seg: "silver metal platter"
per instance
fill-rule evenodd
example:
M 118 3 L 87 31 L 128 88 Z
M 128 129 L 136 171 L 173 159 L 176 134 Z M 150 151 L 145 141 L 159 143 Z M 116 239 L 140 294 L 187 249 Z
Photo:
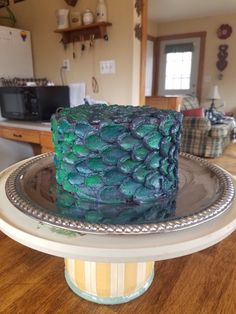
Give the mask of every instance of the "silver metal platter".
M 112 223 L 93 223 L 84 216 L 78 215 L 78 211 L 69 207 L 65 208 L 59 206 L 57 201 L 60 196 L 56 194 L 55 169 L 53 163 L 53 153 L 48 153 L 36 157 L 25 162 L 10 175 L 6 183 L 6 193 L 8 198 L 13 205 L 25 214 L 42 222 L 65 229 L 82 233 L 105 234 L 144 234 L 168 232 L 181 230 L 198 225 L 218 216 L 227 210 L 231 205 L 234 199 L 235 193 L 234 185 L 230 177 L 227 173 L 217 166 L 209 163 L 205 160 L 185 153 L 180 153 L 179 164 L 179 174 L 180 180 L 178 193 L 174 199 L 156 204 L 152 204 L 151 213 L 159 211 L 161 215 L 150 216 L 150 210 L 148 209 L 148 216 L 145 210 L 141 220 L 128 220 L 127 223 L 119 223 L 114 212 Z M 134 209 L 139 215 L 143 208 L 136 206 L 131 211 L 133 215 Z M 112 213 L 114 207 L 110 207 Z M 100 205 L 99 210 L 103 210 Z

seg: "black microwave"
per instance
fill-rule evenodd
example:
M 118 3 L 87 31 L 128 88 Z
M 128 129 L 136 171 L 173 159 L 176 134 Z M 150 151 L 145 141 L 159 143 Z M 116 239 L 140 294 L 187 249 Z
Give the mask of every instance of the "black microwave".
M 0 87 L 0 104 L 2 117 L 9 119 L 31 121 L 50 121 L 51 115 L 54 114 L 59 107 L 69 107 L 70 102 L 69 97 L 69 86 L 33 86 L 31 87 Z

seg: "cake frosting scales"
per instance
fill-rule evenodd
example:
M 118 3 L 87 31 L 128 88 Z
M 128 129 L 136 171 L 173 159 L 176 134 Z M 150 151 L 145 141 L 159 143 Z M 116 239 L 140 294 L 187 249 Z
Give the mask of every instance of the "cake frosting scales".
M 65 108 L 52 116 L 51 123 L 55 153 L 54 161 L 56 170 L 56 180 L 61 192 L 66 191 L 79 201 L 97 204 L 115 205 L 152 203 L 161 198 L 165 198 L 174 193 L 178 187 L 178 158 L 180 141 L 182 114 L 174 111 L 160 110 L 146 106 L 142 107 L 96 104 L 98 105 L 83 105 L 73 108 Z

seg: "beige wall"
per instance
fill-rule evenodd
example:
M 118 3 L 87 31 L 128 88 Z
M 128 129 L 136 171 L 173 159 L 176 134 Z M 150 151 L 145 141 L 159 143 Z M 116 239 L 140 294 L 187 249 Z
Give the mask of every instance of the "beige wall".
M 149 20 L 147 24 L 147 31 L 148 35 L 155 37 L 158 36 L 157 23 L 156 23 L 153 21 Z
M 108 29 L 109 41 L 99 40 L 95 40 L 95 48 L 89 48 L 89 43 L 87 42 L 85 53 L 81 53 L 81 43 L 75 43 L 74 48 L 77 57 L 73 61 L 73 53 L 72 44 L 68 45 L 66 51 L 60 43 L 61 35 L 54 33 L 56 26 L 55 10 L 61 8 L 67 8 L 83 12 L 87 7 L 95 12 L 97 0 L 79 0 L 75 7 L 67 6 L 64 0 L 28 0 L 17 4 L 12 3 L 11 7 L 15 14 L 17 19 L 17 27 L 28 29 L 32 32 L 32 40 L 34 61 L 35 77 L 46 77 L 57 84 L 61 84 L 60 75 L 60 67 L 64 59 L 70 59 L 70 71 L 66 72 L 65 79 L 66 83 L 79 82 L 86 82 L 87 90 L 87 94 L 98 100 L 104 100 L 114 103 L 126 104 L 138 101 L 137 79 L 139 63 L 139 43 L 134 37 L 134 1 L 120 0 L 107 0 L 108 18 L 112 25 Z M 116 75 L 100 75 L 99 61 L 114 59 L 116 63 Z M 99 93 L 93 94 L 91 80 L 92 76 L 95 76 L 99 85 Z
M 209 17 L 198 19 L 187 20 L 178 22 L 166 23 L 157 24 L 157 28 L 158 36 L 182 33 L 206 31 L 207 33 L 205 57 L 203 87 L 203 103 L 208 106 L 210 101 L 205 99 L 211 85 L 218 84 L 220 93 L 222 99 L 217 103 L 220 104 L 225 100 L 226 106 L 225 111 L 234 111 L 236 114 L 236 87 L 235 89 L 236 81 L 236 12 L 235 14 L 222 16 Z M 224 76 L 222 80 L 218 80 L 218 74 L 219 72 L 216 67 L 218 48 L 219 44 L 228 44 L 229 46 L 228 67 L 223 72 Z M 233 31 L 231 37 L 225 40 L 221 40 L 217 38 L 216 32 L 219 26 L 226 23 L 232 25 Z M 211 81 L 207 82 L 210 77 Z

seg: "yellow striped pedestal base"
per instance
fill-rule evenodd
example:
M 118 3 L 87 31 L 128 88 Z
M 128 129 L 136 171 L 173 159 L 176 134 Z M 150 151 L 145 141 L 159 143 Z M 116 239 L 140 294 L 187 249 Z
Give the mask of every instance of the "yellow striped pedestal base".
M 154 275 L 154 262 L 134 263 L 109 263 L 87 262 L 71 259 L 65 259 L 65 277 L 69 286 L 76 294 L 85 299 L 100 304 L 118 304 L 130 301 L 140 296 L 148 289 L 152 282 Z

